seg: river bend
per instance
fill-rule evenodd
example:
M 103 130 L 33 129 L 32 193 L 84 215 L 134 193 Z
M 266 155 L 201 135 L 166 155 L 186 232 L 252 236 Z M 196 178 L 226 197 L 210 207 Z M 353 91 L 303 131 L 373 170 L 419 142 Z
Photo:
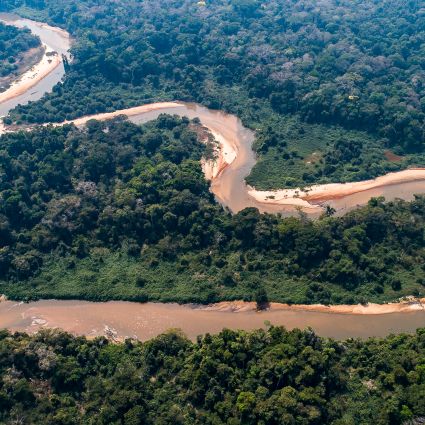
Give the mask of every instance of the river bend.
M 290 328 L 310 326 L 321 335 L 339 338 L 354 337 L 383 336 L 393 332 L 411 332 L 425 324 L 425 311 L 421 304 L 415 304 L 413 309 L 402 309 L 386 314 L 369 314 L 367 310 L 361 314 L 349 313 L 345 314 L 324 312 L 322 307 L 315 311 L 305 311 L 299 308 L 283 307 L 259 313 L 251 309 L 234 312 L 214 308 L 198 308 L 173 304 L 148 303 L 144 304 L 125 302 L 93 303 L 82 301 L 65 301 L 45 300 L 26 304 L 0 300 L 0 326 L 15 330 L 31 332 L 47 327 L 58 327 L 71 332 L 90 336 L 107 335 L 117 339 L 128 337 L 148 339 L 170 328 L 180 328 L 191 338 L 207 332 L 217 332 L 224 328 L 252 329 L 264 326 L 264 320 Z M 299 208 L 316 217 L 322 212 L 322 203 L 335 207 L 340 214 L 365 203 L 373 196 L 384 196 L 388 199 L 400 198 L 412 200 L 414 193 L 425 193 L 425 170 L 417 170 L 403 178 L 391 177 L 381 184 L 362 185 L 362 189 L 348 195 L 335 196 L 335 191 L 329 199 L 323 198 L 329 188 L 322 189 L 322 198 L 316 202 L 308 202 L 309 193 L 304 198 L 281 193 L 282 203 L 274 202 L 273 196 L 256 192 L 245 184 L 245 180 L 256 161 L 252 148 L 254 133 L 243 126 L 237 117 L 218 111 L 213 111 L 199 105 L 179 102 L 168 102 L 142 106 L 109 114 L 101 114 L 76 120 L 75 125 L 83 125 L 89 118 L 106 119 L 119 114 L 127 114 L 133 122 L 140 123 L 156 118 L 160 113 L 169 113 L 192 118 L 199 117 L 201 121 L 214 135 L 220 143 L 220 153 L 224 166 L 217 172 L 211 172 L 211 189 L 219 202 L 234 212 L 249 206 L 256 207 L 261 211 L 286 215 L 298 214 Z M 32 32 L 40 37 L 42 42 L 60 55 L 69 53 L 70 37 L 63 30 L 8 14 L 0 14 L 0 20 L 9 24 L 28 27 Z M 0 104 L 0 116 L 4 116 L 17 105 L 37 100 L 61 80 L 64 74 L 62 63 L 24 93 Z

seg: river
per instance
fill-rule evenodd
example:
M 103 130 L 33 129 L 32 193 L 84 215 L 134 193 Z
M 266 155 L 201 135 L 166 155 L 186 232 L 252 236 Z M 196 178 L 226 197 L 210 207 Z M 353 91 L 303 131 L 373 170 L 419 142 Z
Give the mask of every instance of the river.
M 211 110 L 198 104 L 178 102 L 177 106 L 157 108 L 153 110 L 129 116 L 130 120 L 137 123 L 144 123 L 157 117 L 162 113 L 175 114 L 192 118 L 198 117 L 203 125 L 226 140 L 238 152 L 235 158 L 211 183 L 211 189 L 218 201 L 233 212 L 237 212 L 247 207 L 257 207 L 261 212 L 280 213 L 284 216 L 298 215 L 297 205 L 286 205 L 266 203 L 257 200 L 249 194 L 249 188 L 246 184 L 245 179 L 249 174 L 256 162 L 256 158 L 252 146 L 255 136 L 254 132 L 244 127 L 240 119 L 235 116 L 221 111 Z M 425 169 L 422 180 L 392 184 L 388 184 L 326 201 L 326 204 L 332 207 L 337 211 L 337 215 L 342 215 L 351 210 L 367 203 L 372 197 L 383 196 L 389 201 L 398 198 L 409 200 L 413 200 L 415 194 L 425 193 Z M 313 208 L 301 208 L 312 218 L 317 217 L 323 213 L 322 209 L 313 205 Z
M 207 333 L 216 333 L 225 328 L 249 330 L 265 327 L 265 320 L 275 325 L 284 325 L 287 329 L 312 327 L 319 335 L 341 339 L 352 337 L 384 336 L 390 333 L 411 332 L 425 324 L 425 310 L 406 313 L 396 313 L 373 315 L 340 314 L 309 311 L 296 311 L 289 308 L 258 312 L 251 310 L 238 312 L 207 310 L 186 305 L 155 303 L 114 302 L 98 303 L 82 301 L 67 301 L 46 300 L 30 303 L 0 302 L 0 325 L 14 331 L 25 331 L 31 333 L 43 328 L 60 328 L 78 335 L 97 336 L 106 334 L 111 330 L 117 339 L 132 337 L 144 340 L 154 337 L 171 328 L 181 329 L 189 338 L 194 339 L 199 335 Z
M 21 28 L 29 28 L 33 34 L 37 35 L 43 44 L 49 47 L 60 55 L 64 55 L 69 56 L 69 50 L 71 46 L 71 40 L 69 34 L 58 28 L 54 28 L 42 23 L 27 19 L 21 18 L 16 15 L 8 13 L 0 13 L 0 21 L 6 24 L 15 26 Z M 19 104 L 25 104 L 31 101 L 39 100 L 46 92 L 50 92 L 55 85 L 62 80 L 65 73 L 63 62 L 44 78 L 26 92 L 16 97 L 5 102 L 0 103 L 0 117 L 7 115 L 9 111 Z
M 246 185 L 245 179 L 249 174 L 256 162 L 255 154 L 251 148 L 256 134 L 249 129 L 245 128 L 238 117 L 220 111 L 212 110 L 197 104 L 178 102 L 168 102 L 162 107 L 154 107 L 161 104 L 146 105 L 148 111 L 134 114 L 129 110 L 118 111 L 123 114 L 128 114 L 131 120 L 138 123 L 146 122 L 155 118 L 162 113 L 175 114 L 192 118 L 198 117 L 205 126 L 231 146 L 235 153 L 234 160 L 217 176 L 211 180 L 211 190 L 219 202 L 235 213 L 247 207 L 257 207 L 261 212 L 280 213 L 284 216 L 298 215 L 299 207 L 312 218 L 320 216 L 323 211 L 321 206 L 314 202 L 306 207 L 301 200 L 293 197 L 284 202 L 261 201 L 250 193 L 251 188 Z M 393 184 L 388 184 L 357 192 L 344 196 L 333 196 L 323 202 L 337 210 L 337 215 L 341 215 L 354 208 L 366 204 L 371 197 L 384 196 L 388 200 L 399 198 L 412 201 L 414 194 L 425 193 L 425 169 L 422 179 Z M 71 44 L 71 39 L 68 33 L 61 29 L 52 27 L 42 23 L 24 19 L 12 14 L 0 14 L 0 21 L 19 27 L 27 27 L 35 34 L 39 36 L 43 44 L 47 45 L 61 55 L 67 55 Z M 4 116 L 17 105 L 37 100 L 45 93 L 51 90 L 55 84 L 61 80 L 64 74 L 63 63 L 52 71 L 52 72 L 23 94 L 0 104 L 0 116 Z M 98 114 L 95 118 L 100 118 L 109 114 Z M 340 190 L 344 190 L 343 184 Z
M 305 311 L 288 308 L 279 308 L 259 313 L 252 310 L 235 312 L 198 308 L 173 304 L 116 302 L 96 303 L 81 301 L 67 301 L 45 300 L 26 304 L 9 301 L 0 301 L 0 326 L 12 330 L 32 332 L 44 327 L 58 327 L 74 333 L 94 336 L 112 332 L 117 338 L 134 337 L 144 340 L 153 337 L 170 328 L 181 328 L 191 339 L 206 332 L 215 333 L 226 327 L 236 329 L 252 329 L 264 326 L 265 321 L 291 328 L 295 327 L 304 328 L 310 326 L 320 335 L 338 338 L 355 337 L 382 336 L 392 332 L 411 332 L 425 324 L 425 310 L 384 314 L 341 314 L 316 311 Z M 256 161 L 252 148 L 254 133 L 243 126 L 237 117 L 190 103 L 179 103 L 172 106 L 145 108 L 149 111 L 134 114 L 129 118 L 138 124 L 153 119 L 161 113 L 168 113 L 200 118 L 202 123 L 220 137 L 224 138 L 237 153 L 234 160 L 212 182 L 212 190 L 218 200 L 234 212 L 249 206 L 257 207 L 260 211 L 279 212 L 287 216 L 298 212 L 294 206 L 266 204 L 259 202 L 249 195 L 245 180 Z M 385 195 L 389 200 L 398 197 L 411 200 L 414 193 L 424 192 L 424 180 L 390 185 L 364 191 L 327 202 L 341 213 L 366 202 L 372 196 Z M 60 54 L 67 54 L 70 44 L 70 37 L 63 30 L 52 28 L 43 24 L 7 14 L 0 14 L 0 20 L 18 26 L 26 26 L 39 36 L 44 44 L 48 45 Z M 62 64 L 25 93 L 0 105 L 0 116 L 5 116 L 16 104 L 37 100 L 63 78 L 64 70 Z M 312 215 L 318 215 L 321 211 L 316 208 Z

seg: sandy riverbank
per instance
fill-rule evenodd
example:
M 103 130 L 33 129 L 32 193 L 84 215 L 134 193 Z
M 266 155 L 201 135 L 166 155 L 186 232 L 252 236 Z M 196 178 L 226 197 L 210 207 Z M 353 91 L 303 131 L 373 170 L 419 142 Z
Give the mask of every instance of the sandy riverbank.
M 203 161 L 202 164 L 205 176 L 207 180 L 212 180 L 220 175 L 221 172 L 237 158 L 238 148 L 236 145 L 219 133 L 209 128 L 209 130 L 214 137 L 218 144 L 215 160 Z M 112 112 L 96 114 L 91 115 L 72 120 L 67 121 L 53 125 L 58 125 L 73 124 L 79 127 L 84 125 L 91 120 L 97 120 L 102 121 L 109 120 L 121 115 L 131 117 L 145 113 L 159 110 L 167 108 L 178 108 L 182 107 L 182 104 L 178 102 L 158 102 Z
M 0 94 L 0 104 L 23 94 L 32 88 L 54 70 L 62 62 L 62 58 L 47 45 L 43 45 L 44 49 L 45 49 L 44 54 L 40 62 L 35 65 L 21 76 L 20 78 L 14 81 L 8 89 Z
M 71 38 L 70 34 L 65 30 L 61 28 L 57 27 L 54 27 L 45 23 L 39 23 L 39 26 L 44 29 L 51 32 L 58 34 L 61 37 L 70 40 Z
M 245 185 L 244 181 L 241 182 L 247 197 L 247 206 L 256 206 L 265 211 L 275 212 L 277 207 L 296 207 L 310 214 L 320 214 L 323 210 L 323 204 L 330 201 L 377 188 L 383 188 L 394 185 L 419 181 L 424 181 L 424 192 L 425 190 L 425 168 L 413 168 L 403 171 L 390 173 L 371 180 L 356 182 L 314 185 L 307 188 L 287 189 L 268 191 L 259 191 L 252 187 Z M 202 162 L 202 166 L 206 179 L 212 181 L 216 196 L 220 199 L 225 199 L 222 192 L 228 190 L 225 184 L 217 185 L 224 170 L 233 167 L 237 171 L 244 167 L 243 158 L 238 158 L 246 147 L 238 137 L 226 137 L 226 129 L 214 122 L 215 127 L 222 128 L 221 132 L 207 124 L 203 122 L 218 142 L 216 159 Z M 184 115 L 181 110 L 186 104 L 179 102 L 159 102 L 111 112 L 96 114 L 52 125 L 74 124 L 81 127 L 91 120 L 109 120 L 121 115 L 126 115 L 130 118 L 154 111 L 159 112 L 163 110 L 173 114 L 174 108 L 177 115 Z M 233 170 L 228 169 L 228 179 L 233 174 Z M 0 127 L 0 134 L 4 131 L 4 127 Z M 237 162 L 237 166 L 228 167 Z M 221 119 L 226 119 L 225 113 Z M 232 195 L 236 194 L 233 190 Z
M 397 184 L 415 181 L 425 180 L 425 168 L 413 168 L 406 170 L 387 174 L 371 180 L 357 182 L 314 185 L 305 189 L 286 189 L 271 191 L 259 191 L 249 186 L 247 188 L 248 195 L 260 204 L 274 206 L 278 205 L 299 207 L 309 213 L 318 213 L 323 209 L 321 205 L 327 201 L 340 198 L 372 189 Z M 239 140 L 230 140 L 204 123 L 211 132 L 219 144 L 216 160 L 206 161 L 202 164 L 205 176 L 209 180 L 217 179 L 226 168 L 235 161 L 242 146 L 238 145 Z M 184 104 L 177 102 L 159 102 L 108 113 L 96 114 L 65 122 L 57 125 L 72 123 L 78 126 L 82 126 L 92 119 L 101 120 L 108 120 L 123 114 L 130 117 L 149 112 L 169 108 L 179 108 Z
M 404 313 L 418 311 L 425 311 L 425 298 L 417 298 L 409 297 L 408 299 L 398 302 L 382 304 L 369 303 L 365 305 L 358 304 L 356 305 L 332 305 L 328 306 L 320 304 L 302 305 L 291 305 L 280 303 L 270 303 L 269 310 L 274 311 L 284 310 L 301 311 L 357 315 L 376 315 L 396 313 Z M 234 313 L 252 311 L 256 311 L 257 307 L 255 302 L 234 301 L 222 302 L 205 306 L 196 306 L 197 309 L 209 311 L 234 312 Z
M 406 313 L 420 311 L 425 311 L 425 298 L 418 298 L 410 296 L 396 302 L 391 302 L 382 304 L 372 303 L 348 305 L 350 304 L 334 305 L 312 304 L 291 304 L 271 302 L 264 311 L 303 311 L 319 313 L 359 315 L 377 315 L 399 313 Z M 196 310 L 222 312 L 234 313 L 253 312 L 258 312 L 256 302 L 251 302 L 238 300 L 236 301 L 224 301 L 207 305 L 181 304 L 181 308 L 191 308 Z M 162 305 L 162 303 L 140 303 L 128 302 L 128 304 L 143 305 Z M 0 295 L 0 303 L 9 302 L 8 298 L 4 295 Z M 96 305 L 104 303 L 88 302 L 81 302 Z M 114 303 L 114 301 L 109 301 L 109 303 Z M 49 302 L 49 300 L 44 301 Z
M 141 114 L 166 108 L 177 108 L 181 106 L 181 104 L 177 102 L 160 102 L 156 103 L 148 104 L 116 111 L 112 112 L 102 113 L 85 116 L 77 119 L 65 121 L 61 123 L 52 124 L 56 126 L 61 126 L 67 124 L 73 124 L 79 127 L 85 125 L 88 121 L 92 120 L 96 120 L 103 121 L 112 119 L 122 115 L 127 115 L 125 116 L 130 117 Z
M 215 139 L 218 143 L 216 151 L 216 158 L 212 160 L 202 160 L 202 166 L 205 177 L 209 181 L 213 180 L 219 176 L 224 170 L 228 166 L 236 159 L 238 152 L 237 146 L 236 146 L 220 134 L 217 132 L 210 130 L 211 133 Z
M 413 168 L 397 172 L 389 173 L 371 180 L 357 182 L 325 184 L 321 185 L 314 185 L 306 189 L 287 189 L 272 191 L 258 191 L 253 188 L 249 189 L 248 193 L 259 202 L 269 204 L 275 204 L 286 205 L 290 204 L 300 206 L 304 208 L 318 208 L 314 203 L 322 203 L 331 200 L 348 196 L 353 194 L 380 187 L 409 182 L 425 180 L 425 168 Z

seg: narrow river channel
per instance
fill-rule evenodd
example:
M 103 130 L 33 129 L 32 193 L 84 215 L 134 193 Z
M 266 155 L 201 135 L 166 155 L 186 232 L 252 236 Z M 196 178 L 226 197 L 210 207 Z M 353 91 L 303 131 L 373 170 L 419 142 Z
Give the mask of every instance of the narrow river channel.
M 207 333 L 216 333 L 225 328 L 249 330 L 264 327 L 267 320 L 274 325 L 282 325 L 289 329 L 312 327 L 319 335 L 341 339 L 352 337 L 384 336 L 390 333 L 413 332 L 417 328 L 425 325 L 425 310 L 417 311 L 373 315 L 363 314 L 343 314 L 285 309 L 280 309 L 257 312 L 252 310 L 235 312 L 209 310 L 188 305 L 153 303 L 115 302 L 97 303 L 82 301 L 68 301 L 45 300 L 26 304 L 9 301 L 0 302 L 0 327 L 6 327 L 13 331 L 34 332 L 43 328 L 60 328 L 78 335 L 98 336 L 110 333 L 120 340 L 130 337 L 145 340 L 156 336 L 172 328 L 181 329 L 189 338 L 194 339 L 199 335 Z

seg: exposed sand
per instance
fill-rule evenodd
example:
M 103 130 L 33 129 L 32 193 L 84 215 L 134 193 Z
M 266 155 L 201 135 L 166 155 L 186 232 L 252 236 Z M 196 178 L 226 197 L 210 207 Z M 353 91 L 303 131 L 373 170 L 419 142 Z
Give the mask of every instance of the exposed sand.
M 280 303 L 270 303 L 269 310 L 284 310 L 305 311 L 329 313 L 359 315 L 375 315 L 406 312 L 421 311 L 425 311 L 425 298 L 419 298 L 410 297 L 399 302 L 384 304 L 369 303 L 365 305 L 358 304 L 356 305 L 334 305 L 326 306 L 321 304 L 303 305 L 291 305 Z M 196 307 L 203 310 L 212 311 L 243 312 L 257 310 L 256 302 L 232 301 L 230 302 L 222 302 L 205 306 Z
M 81 126 L 85 125 L 88 121 L 93 120 L 97 120 L 102 121 L 109 120 L 122 115 L 125 115 L 129 117 L 152 111 L 167 108 L 176 108 L 181 106 L 181 104 L 176 102 L 159 102 L 157 103 L 147 104 L 140 106 L 130 108 L 107 113 L 103 113 L 86 116 L 77 119 L 61 122 L 63 123 L 52 124 L 55 126 L 61 126 L 67 124 L 73 124 L 77 126 Z
M 289 189 L 274 191 L 258 191 L 253 188 L 248 187 L 248 194 L 262 204 L 296 205 L 304 209 L 316 210 L 322 208 L 318 205 L 314 205 L 313 201 L 321 203 L 327 200 L 338 198 L 373 188 L 389 185 L 420 180 L 425 180 L 425 168 L 416 168 L 394 173 L 390 173 L 372 180 L 342 184 L 339 183 L 313 186 L 307 190 L 295 189 Z M 314 305 L 291 305 L 275 303 L 270 303 L 270 311 L 276 311 L 280 310 L 362 315 L 378 315 L 391 313 L 410 312 L 424 310 L 425 299 L 410 299 L 399 303 L 358 305 L 338 305 L 334 306 Z M 8 90 L 0 94 L 0 103 L 18 96 L 30 89 L 51 72 L 61 63 L 60 55 L 48 56 L 46 54 L 54 50 L 45 45 L 45 53 L 41 61 L 18 80 L 14 82 Z M 203 166 L 206 178 L 213 180 L 219 177 L 224 170 L 237 159 L 241 144 L 241 140 L 230 140 L 218 132 L 209 128 L 219 144 L 217 160 L 204 162 Z M 176 102 L 160 102 L 117 111 L 88 116 L 54 125 L 62 125 L 70 122 L 78 126 L 82 126 L 92 119 L 103 120 L 111 119 L 120 115 L 135 116 L 146 112 L 169 108 L 179 108 L 183 104 Z M 208 306 L 199 306 L 194 308 L 207 311 L 238 312 L 256 311 L 256 304 L 239 301 L 235 302 L 224 302 Z M 42 24 L 46 27 L 64 36 L 68 36 L 65 31 Z M 0 134 L 6 130 L 0 119 Z M 36 325 L 43 325 L 37 321 Z
M 238 150 L 237 146 L 218 132 L 209 128 L 209 130 L 218 143 L 218 148 L 216 154 L 216 159 L 202 162 L 204 173 L 207 180 L 212 180 L 220 175 L 223 170 L 234 161 L 237 156 Z M 103 121 L 112 119 L 118 116 L 123 115 L 130 117 L 157 110 L 168 108 L 178 108 L 182 106 L 182 104 L 178 102 L 158 102 L 112 112 L 96 114 L 75 119 L 56 124 L 57 125 L 73 124 L 79 127 L 84 125 L 91 120 L 96 120 Z
M 337 183 L 314 185 L 304 189 L 299 188 L 268 191 L 260 191 L 247 185 L 247 194 L 258 203 L 267 206 L 296 206 L 309 213 L 316 213 L 323 210 L 322 204 L 329 201 L 376 188 L 409 182 L 425 180 L 425 168 L 411 168 L 411 169 L 386 174 L 375 179 L 359 182 Z M 204 124 L 212 133 L 219 145 L 216 159 L 202 162 L 202 166 L 206 179 L 212 181 L 218 178 L 227 167 L 235 161 L 241 148 L 239 140 L 228 139 L 218 132 Z M 184 103 L 174 102 L 159 102 L 111 112 L 96 114 L 55 124 L 55 126 L 67 124 L 73 124 L 81 127 L 91 120 L 108 120 L 121 115 L 130 117 L 153 111 L 182 107 Z M 25 91 L 25 83 L 28 79 L 28 84 L 32 81 L 24 76 L 17 84 L 15 93 L 10 93 L 10 98 L 20 94 L 20 90 Z M 14 90 L 14 86 L 0 96 L 0 101 L 9 91 Z M 5 131 L 4 126 L 0 124 L 0 135 Z M 41 73 L 37 78 L 42 78 Z M 47 73 L 51 71 L 46 69 Z
M 210 129 L 211 134 L 213 135 L 218 144 L 216 152 L 216 158 L 212 160 L 202 160 L 202 166 L 204 174 L 206 179 L 210 181 L 215 179 L 223 172 L 225 168 L 229 165 L 236 159 L 238 152 L 237 146 L 232 143 L 220 134 Z
M 252 167 L 246 154 L 246 141 L 242 140 L 240 130 L 235 133 L 236 137 L 229 137 L 228 126 L 232 127 L 230 118 L 234 117 L 223 113 L 220 118 L 213 125 L 214 129 L 204 124 L 212 133 L 219 144 L 216 159 L 212 161 L 203 161 L 202 165 L 206 179 L 211 181 L 213 191 L 219 200 L 223 200 L 236 199 L 239 192 L 244 192 L 238 209 L 232 208 L 236 211 L 248 206 L 257 206 L 260 210 L 274 212 L 281 207 L 296 207 L 308 213 L 319 214 L 323 210 L 322 206 L 325 202 L 373 189 L 403 183 L 425 180 L 425 168 L 416 168 L 388 174 L 375 179 L 361 182 L 341 183 L 336 183 L 312 186 L 306 189 L 286 189 L 271 191 L 258 191 L 254 188 L 246 185 L 243 178 L 236 186 L 236 173 L 243 168 Z M 0 95 L 0 103 L 17 97 L 29 90 L 58 66 L 61 62 L 61 55 L 47 56 L 47 53 L 54 51 L 44 43 L 45 54 L 40 62 L 14 82 L 11 87 Z M 59 125 L 70 123 L 81 126 L 91 119 L 104 120 L 111 119 L 120 115 L 134 116 L 148 112 L 182 107 L 184 103 L 174 102 L 159 102 L 107 113 L 96 114 L 54 125 Z M 34 23 L 39 27 L 55 33 L 64 38 L 71 38 L 65 30 L 42 23 Z M 0 134 L 7 131 L 0 119 Z M 227 189 L 233 185 L 234 190 Z M 224 174 L 226 174 L 226 179 L 222 180 Z
M 17 69 L 7 76 L 0 77 L 0 91 L 6 91 L 14 81 L 18 79 L 27 71 L 35 65 L 39 63 L 42 58 L 44 54 L 45 50 L 44 46 L 41 43 L 38 47 L 34 47 L 19 54 L 15 63 Z
M 356 193 L 379 187 L 414 181 L 425 180 L 425 168 L 413 168 L 397 172 L 389 173 L 371 180 L 357 182 L 325 184 L 321 185 L 314 185 L 304 190 L 299 188 L 295 189 L 287 189 L 272 191 L 258 191 L 251 187 L 248 193 L 258 201 L 262 203 L 288 205 L 288 204 L 297 205 L 307 208 L 318 208 L 312 203 L 322 203 L 326 201 L 343 197 Z
M 66 39 L 70 39 L 71 37 L 69 33 L 65 30 L 61 28 L 51 26 L 46 23 L 39 23 L 39 25 L 40 27 L 52 32 L 53 32 Z
M 8 89 L 0 94 L 0 103 L 10 100 L 23 94 L 34 86 L 54 70 L 62 62 L 62 58 L 48 46 L 44 44 L 45 52 L 40 62 L 32 67 L 31 69 L 26 72 L 18 79 L 14 81 Z
M 327 201 L 343 197 L 371 189 L 396 184 L 421 180 L 425 180 L 425 168 L 413 168 L 406 170 L 387 174 L 372 180 L 357 182 L 314 185 L 305 189 L 286 189 L 271 191 L 259 191 L 249 186 L 247 188 L 248 195 L 261 204 L 270 205 L 294 206 L 299 207 L 308 212 L 319 212 L 323 209 L 321 205 Z M 237 158 L 240 148 L 237 141 L 229 140 L 213 129 L 208 128 L 220 145 L 215 160 L 203 161 L 202 165 L 206 179 L 212 181 L 220 176 L 224 169 Z M 134 116 L 146 112 L 168 108 L 177 108 L 183 104 L 176 102 L 159 102 L 108 113 L 96 114 L 65 122 L 57 125 L 72 123 L 78 126 L 82 126 L 92 119 L 101 120 L 108 120 L 120 115 Z

